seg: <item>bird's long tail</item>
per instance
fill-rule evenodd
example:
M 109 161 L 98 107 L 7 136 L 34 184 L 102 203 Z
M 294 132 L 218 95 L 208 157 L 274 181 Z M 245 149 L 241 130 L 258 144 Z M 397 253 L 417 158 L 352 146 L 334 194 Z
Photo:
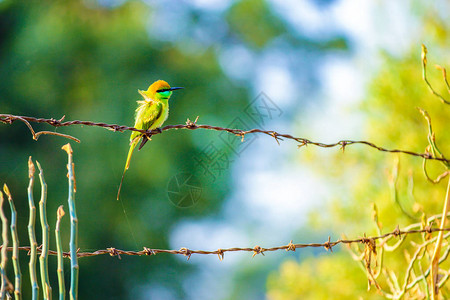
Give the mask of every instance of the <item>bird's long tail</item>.
M 117 196 L 117 200 L 119 200 L 121 189 L 124 178 L 125 173 L 128 169 L 130 164 L 131 157 L 135 148 L 139 141 L 139 138 L 135 138 L 130 145 L 130 147 L 127 158 L 121 181 L 119 187 Z

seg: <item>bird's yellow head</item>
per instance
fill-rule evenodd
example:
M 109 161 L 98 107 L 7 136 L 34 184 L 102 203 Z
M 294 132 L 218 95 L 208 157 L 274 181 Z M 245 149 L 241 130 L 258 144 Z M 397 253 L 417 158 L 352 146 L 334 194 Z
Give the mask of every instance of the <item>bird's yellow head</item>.
M 168 100 L 172 94 L 172 91 L 175 90 L 182 89 L 182 87 L 170 87 L 170 86 L 167 82 L 162 80 L 159 80 L 154 82 L 154 83 L 150 85 L 147 91 L 138 90 L 140 94 L 145 98 L 143 99 L 162 100 Z

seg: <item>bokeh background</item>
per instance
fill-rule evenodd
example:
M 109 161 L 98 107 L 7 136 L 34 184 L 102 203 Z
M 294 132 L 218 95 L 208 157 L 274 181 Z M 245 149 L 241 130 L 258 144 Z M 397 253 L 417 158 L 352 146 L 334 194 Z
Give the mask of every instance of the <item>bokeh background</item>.
M 24 1 L 0 0 L 0 113 L 70 120 L 86 120 L 132 126 L 138 91 L 160 78 L 175 86 L 186 87 L 172 96 L 168 124 L 179 124 L 199 117 L 198 123 L 243 129 L 263 128 L 323 142 L 334 142 L 341 139 L 368 140 L 385 147 L 425 151 L 427 127 L 416 106 L 429 110 L 441 149 L 449 151 L 448 121 L 450 109 L 431 96 L 421 78 L 420 46 L 423 42 L 429 47 L 430 79 L 439 91 L 446 94 L 440 73 L 432 68 L 434 63 L 450 66 L 450 5 L 449 1 L 252 0 L 136 1 L 114 0 Z M 142 251 L 142 247 L 170 249 L 186 248 L 209 250 L 231 247 L 275 246 L 295 242 L 321 242 L 343 236 L 356 237 L 377 232 L 372 219 L 372 202 L 377 204 L 381 223 L 386 231 L 415 222 L 423 215 L 439 214 L 446 184 L 432 185 L 422 175 L 420 159 L 383 153 L 361 146 L 327 149 L 310 146 L 298 149 L 295 143 L 258 135 L 246 136 L 245 140 L 227 134 L 203 130 L 171 130 L 158 135 L 133 157 L 122 190 L 122 202 L 115 199 L 128 148 L 129 134 L 82 125 L 55 129 L 81 139 L 81 144 L 72 143 L 76 168 L 80 251 L 93 251 L 110 247 Z M 269 253 L 252 258 L 250 253 L 228 253 L 222 262 L 215 256 L 193 255 L 188 262 L 185 257 L 161 254 L 149 257 L 98 257 L 80 259 L 80 299 L 332 299 L 380 298 L 374 290 L 367 292 L 366 274 L 343 248 L 335 248 L 333 254 L 322 249 Z M 56 207 L 67 202 L 66 154 L 60 147 L 69 141 L 57 136 L 42 136 L 36 143 L 24 123 L 0 124 L 0 182 L 9 184 L 19 213 L 20 244 L 27 244 L 27 160 L 30 155 L 42 165 L 49 188 L 48 205 L 50 224 L 56 223 Z M 400 205 L 392 200 L 391 168 L 400 160 L 398 187 Z M 402 270 L 403 251 L 385 262 L 394 270 Z M 21 254 L 26 299 L 29 294 L 26 252 Z M 63 219 L 63 240 L 68 244 L 69 217 Z M 430 164 L 433 175 L 442 171 L 440 164 Z M 36 130 L 55 130 L 47 125 L 33 124 Z M 50 270 L 56 270 L 56 257 L 50 257 Z M 183 197 L 194 204 L 173 204 Z M 49 273 L 56 291 L 56 272 Z M 69 266 L 66 260 L 66 283 L 69 278 Z M 39 197 L 37 184 L 34 198 Z

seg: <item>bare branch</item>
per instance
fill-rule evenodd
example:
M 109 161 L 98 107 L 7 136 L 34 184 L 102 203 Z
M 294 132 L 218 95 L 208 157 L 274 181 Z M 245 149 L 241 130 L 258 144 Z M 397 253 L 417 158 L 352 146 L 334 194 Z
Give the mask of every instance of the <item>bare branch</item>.
M 427 59 L 426 54 L 427 56 L 427 50 L 426 46 L 422 44 L 422 77 L 431 93 L 438 98 L 442 103 L 446 104 L 450 104 L 450 101 L 446 100 L 443 96 L 436 92 L 429 82 L 427 78 L 427 73 L 426 69 L 427 63 Z M 440 67 L 443 73 L 444 80 L 446 84 L 448 89 L 449 89 L 448 82 L 446 76 L 446 72 L 444 68 Z
M 64 137 L 72 140 L 78 143 L 82 142 L 78 139 L 72 136 L 65 134 L 55 132 L 47 131 L 39 131 L 41 132 L 37 132 L 35 136 L 37 141 L 38 137 L 43 134 L 52 135 Z

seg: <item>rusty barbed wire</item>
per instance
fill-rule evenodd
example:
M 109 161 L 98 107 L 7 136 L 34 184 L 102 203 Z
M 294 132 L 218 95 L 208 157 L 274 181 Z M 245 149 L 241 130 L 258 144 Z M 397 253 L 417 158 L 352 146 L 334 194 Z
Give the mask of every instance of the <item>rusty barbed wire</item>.
M 250 247 L 244 247 L 220 248 L 216 250 L 194 250 L 183 247 L 178 250 L 162 249 L 155 249 L 144 247 L 142 251 L 122 250 L 112 247 L 91 252 L 80 252 L 78 248 L 77 256 L 80 258 L 85 257 L 89 257 L 108 254 L 111 256 L 116 256 L 120 258 L 121 255 L 137 256 L 154 255 L 161 253 L 165 253 L 186 256 L 189 261 L 192 254 L 197 254 L 208 255 L 212 254 L 217 255 L 220 261 L 222 261 L 226 252 L 252 252 L 254 256 L 258 254 L 264 255 L 265 252 L 272 252 L 280 250 L 291 251 L 295 251 L 302 248 L 323 248 L 332 252 L 334 247 L 340 244 L 348 245 L 352 244 L 375 245 L 376 240 L 382 240 L 381 246 L 385 244 L 389 238 L 396 237 L 403 239 L 406 235 L 425 233 L 430 234 L 434 232 L 450 232 L 450 228 L 434 228 L 427 226 L 422 229 L 400 230 L 398 226 L 391 232 L 376 236 L 368 237 L 364 236 L 356 239 L 340 239 L 332 242 L 329 236 L 327 241 L 322 243 L 295 243 L 291 240 L 287 245 L 266 248 L 258 246 Z M 28 252 L 32 249 L 28 246 L 21 246 L 19 250 Z M 49 250 L 49 255 L 57 255 L 57 251 Z M 63 252 L 64 257 L 70 257 L 70 252 Z M 42 244 L 37 249 L 37 253 L 41 252 Z M 12 251 L 12 247 L 7 247 L 7 251 Z
M 244 139 L 247 134 L 258 133 L 264 134 L 273 137 L 278 143 L 284 139 L 289 139 L 297 142 L 299 148 L 308 145 L 312 145 L 324 148 L 331 148 L 339 146 L 344 150 L 346 146 L 357 144 L 362 144 L 383 152 L 394 153 L 399 153 L 424 158 L 422 159 L 441 161 L 441 162 L 450 163 L 450 160 L 442 157 L 435 157 L 430 153 L 417 153 L 409 150 L 393 149 L 388 149 L 377 145 L 371 142 L 362 140 L 343 140 L 333 143 L 328 143 L 315 142 L 305 138 L 295 137 L 289 134 L 285 134 L 270 130 L 254 129 L 247 130 L 227 128 L 217 126 L 197 124 L 198 118 L 195 121 L 187 120 L 186 124 L 169 125 L 153 130 L 143 130 L 128 126 L 98 122 L 74 120 L 63 122 L 65 116 L 57 120 L 53 118 L 49 119 L 24 116 L 17 116 L 9 114 L 0 114 L 0 122 L 7 124 L 11 124 L 17 120 L 24 122 L 30 130 L 35 140 L 42 134 L 50 134 L 57 135 L 80 142 L 78 139 L 69 135 L 47 131 L 35 132 L 30 123 L 30 122 L 41 123 L 46 123 L 57 128 L 75 125 L 81 125 L 106 128 L 115 132 L 133 131 L 140 132 L 149 138 L 154 135 L 160 134 L 164 131 L 175 129 L 188 129 L 190 130 L 203 129 L 219 131 L 224 131 Z

